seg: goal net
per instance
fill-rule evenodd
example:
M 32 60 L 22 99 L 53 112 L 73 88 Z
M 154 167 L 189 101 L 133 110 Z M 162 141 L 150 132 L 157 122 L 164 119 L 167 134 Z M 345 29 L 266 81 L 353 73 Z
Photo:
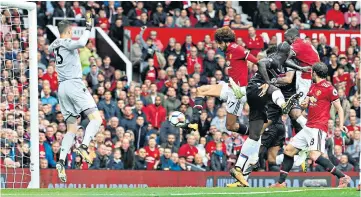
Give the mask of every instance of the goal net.
M 39 188 L 40 184 L 39 173 L 39 160 L 38 107 L 38 90 L 37 37 L 36 4 L 27 2 L 16 1 L 8 2 L 0 1 L 0 69 L 1 73 L 0 88 L 0 121 L 1 127 L 0 132 L 0 184 L 1 188 Z

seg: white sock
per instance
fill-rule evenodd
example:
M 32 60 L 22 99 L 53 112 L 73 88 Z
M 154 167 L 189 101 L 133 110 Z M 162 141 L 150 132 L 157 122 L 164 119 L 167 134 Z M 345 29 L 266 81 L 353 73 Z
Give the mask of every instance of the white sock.
M 249 158 L 249 162 L 246 163 L 245 168 L 243 171 L 244 172 L 247 168 L 248 170 L 249 165 L 252 164 L 256 164 L 258 162 L 259 158 L 259 152 L 261 144 L 261 136 L 260 138 L 257 142 L 256 146 L 254 147 L 255 151 Z M 248 180 L 248 178 L 250 174 L 246 175 L 244 175 L 245 180 Z
M 307 122 L 307 119 L 302 115 L 300 116 L 295 120 L 300 124 L 300 125 L 303 129 L 304 128 Z
M 282 107 L 282 103 L 283 104 L 285 103 L 285 99 L 283 94 L 282 94 L 281 90 L 277 90 L 273 92 L 272 95 L 272 101 L 280 107 Z
M 88 125 L 87 125 L 84 138 L 82 142 L 82 144 L 86 145 L 87 146 L 88 146 L 90 142 L 94 137 L 98 131 L 101 125 L 101 122 L 95 119 L 92 120 L 91 119 Z
M 259 151 L 259 147 L 257 150 L 258 142 L 249 138 L 247 138 L 247 139 L 242 147 L 241 152 L 241 153 L 238 158 L 235 166 L 240 167 L 242 170 L 243 171 L 247 169 L 250 162 L 250 157 L 255 153 L 259 154 L 258 153 Z
M 58 159 L 65 161 L 67 153 L 68 153 L 74 142 L 75 137 L 75 133 L 71 132 L 67 132 L 64 136 L 64 137 L 62 141 L 61 147 L 60 158 Z
M 301 156 L 297 155 L 294 155 L 294 162 L 293 167 L 297 167 L 301 165 L 304 160 L 305 162 L 306 157 Z M 281 154 L 277 156 L 276 159 L 276 163 L 277 165 L 281 165 L 283 161 L 284 157 L 284 154 Z
M 240 90 L 243 95 L 246 95 L 246 86 L 242 86 L 244 87 L 240 87 Z
M 284 155 L 282 154 L 278 155 L 276 157 L 276 164 L 278 165 L 282 164 L 284 157 Z

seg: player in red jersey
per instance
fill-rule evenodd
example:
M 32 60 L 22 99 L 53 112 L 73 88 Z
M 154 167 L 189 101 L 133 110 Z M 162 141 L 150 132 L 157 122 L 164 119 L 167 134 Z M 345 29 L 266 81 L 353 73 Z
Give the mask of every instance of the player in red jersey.
M 235 33 L 228 27 L 223 27 L 216 30 L 215 37 L 218 47 L 224 51 L 226 56 L 226 60 L 230 62 L 228 72 L 230 78 L 229 83 L 225 83 L 213 85 L 207 85 L 197 88 L 197 96 L 195 100 L 195 105 L 193 111 L 192 123 L 198 123 L 200 112 L 201 112 L 205 96 L 220 97 L 221 100 L 227 101 L 226 109 L 227 111 L 226 126 L 228 130 L 244 134 L 248 131 L 247 127 L 237 123 L 237 116 L 241 116 L 244 103 L 247 101 L 246 96 L 246 87 L 248 83 L 248 66 L 247 61 L 257 64 L 257 59 L 244 48 L 235 43 Z
M 328 74 L 328 67 L 320 62 L 313 65 L 312 74 L 313 83 L 305 99 L 300 105 L 304 108 L 308 108 L 308 120 L 306 126 L 298 133 L 294 137 L 290 143 L 286 147 L 284 151 L 284 158 L 281 166 L 279 181 L 275 184 L 274 184 L 269 187 L 286 187 L 285 180 L 294 163 L 294 156 L 301 150 L 308 149 L 310 158 L 316 163 L 339 178 L 339 188 L 347 187 L 351 180 L 350 177 L 344 174 L 339 170 L 326 158 L 321 155 L 325 150 L 325 141 L 327 133 L 327 124 L 330 117 L 330 108 L 332 103 L 335 107 L 339 116 L 339 127 L 343 129 L 344 119 L 344 113 L 338 97 L 337 91 L 330 82 L 326 81 L 326 78 Z
M 287 42 L 291 44 L 293 55 L 295 59 L 299 62 L 300 66 L 306 67 L 314 65 L 316 63 L 320 62 L 320 59 L 318 53 L 311 43 L 307 42 L 300 38 L 299 32 L 296 28 L 291 28 L 285 32 L 285 39 Z M 297 93 L 302 92 L 304 96 L 300 99 L 302 100 L 306 97 L 306 93 L 308 92 L 312 82 L 311 78 L 312 80 L 311 72 L 301 72 L 303 73 L 298 72 L 296 76 L 297 76 L 296 85 L 296 89 Z

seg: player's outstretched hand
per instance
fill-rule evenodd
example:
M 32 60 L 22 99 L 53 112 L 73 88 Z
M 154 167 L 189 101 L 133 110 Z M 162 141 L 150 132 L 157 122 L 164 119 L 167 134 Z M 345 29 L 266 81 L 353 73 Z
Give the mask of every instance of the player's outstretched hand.
M 263 97 L 266 93 L 269 87 L 269 84 L 265 84 L 267 83 L 263 84 L 258 88 L 262 90 L 261 91 L 259 95 L 259 97 Z
M 86 30 L 92 31 L 91 30 L 93 25 L 93 16 L 91 12 L 87 12 L 85 17 L 86 21 Z

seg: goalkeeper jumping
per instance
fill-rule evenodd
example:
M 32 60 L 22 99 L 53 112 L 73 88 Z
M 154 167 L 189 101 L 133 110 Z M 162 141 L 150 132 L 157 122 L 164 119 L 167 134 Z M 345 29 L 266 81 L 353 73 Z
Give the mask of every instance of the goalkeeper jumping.
M 58 27 L 60 38 L 56 39 L 49 47 L 49 51 L 55 52 L 56 60 L 56 70 L 58 74 L 59 86 L 58 91 L 58 95 L 61 111 L 65 119 L 67 126 L 67 132 L 64 137 L 62 143 L 59 161 L 56 165 L 59 179 L 63 182 L 66 182 L 65 163 L 66 156 L 74 143 L 74 141 L 77 129 L 77 120 L 81 114 L 87 116 L 90 121 L 86 129 L 84 138 L 80 147 L 75 149 L 76 153 L 81 156 L 84 160 L 90 164 L 92 163 L 87 151 L 90 142 L 98 131 L 102 121 L 101 117 L 96 104 L 84 83 L 82 81 L 82 67 L 77 49 L 84 47 L 88 41 L 92 25 L 92 17 L 90 13 L 86 13 L 86 30 L 79 40 L 75 41 L 72 40 L 72 24 L 66 20 L 61 21 L 58 25 Z

